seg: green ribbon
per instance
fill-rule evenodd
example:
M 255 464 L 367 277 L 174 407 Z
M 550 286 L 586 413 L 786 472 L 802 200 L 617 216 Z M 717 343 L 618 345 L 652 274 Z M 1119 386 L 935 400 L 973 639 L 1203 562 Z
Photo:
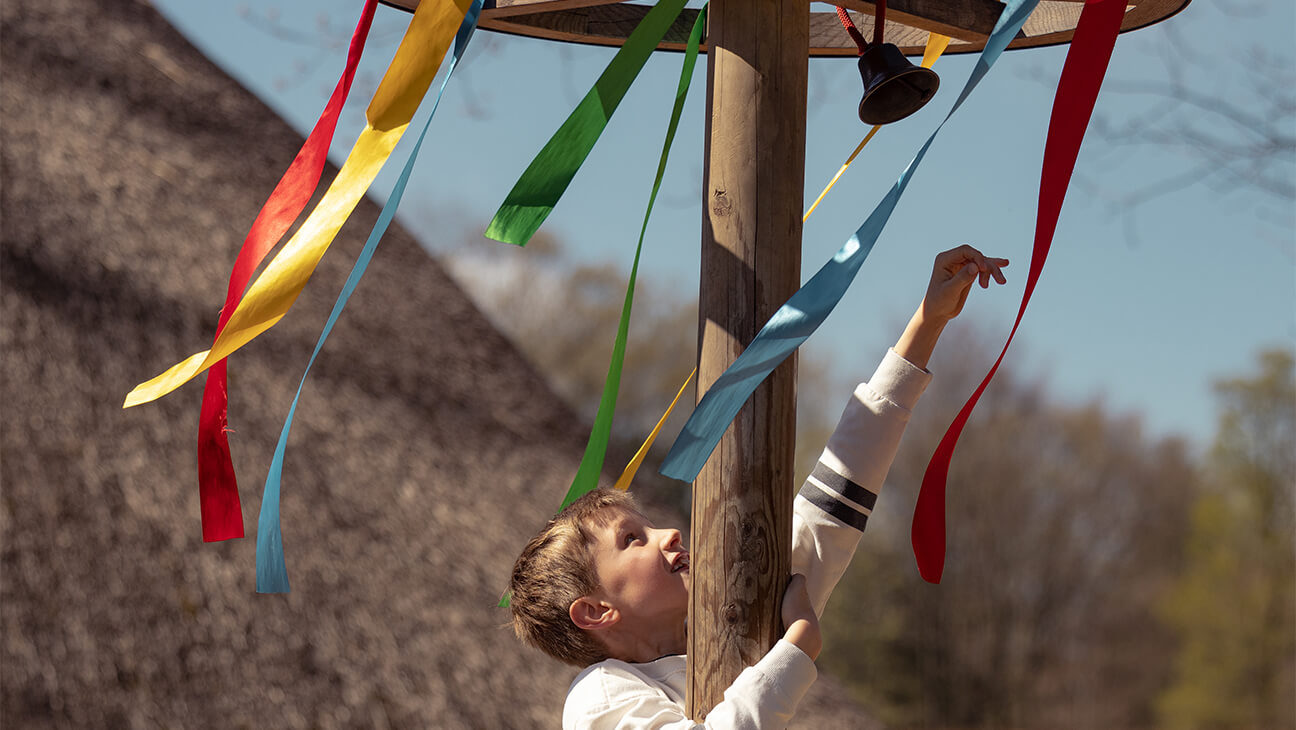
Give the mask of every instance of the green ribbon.
M 683 9 L 686 0 L 661 0 L 645 16 L 618 51 L 603 73 L 567 119 L 538 154 L 515 184 L 489 225 L 484 236 L 499 241 L 524 247 L 555 206 L 594 146 L 620 102 L 653 51 L 663 39 Z
M 674 105 L 660 157 L 659 164 L 643 221 L 625 297 L 610 366 L 600 404 L 586 449 L 576 475 L 558 511 L 597 487 L 609 439 L 622 370 L 638 266 L 648 223 L 660 187 L 692 77 L 706 20 L 706 5 L 696 18 L 688 40 Z M 506 591 L 499 603 L 499 607 L 509 607 L 511 597 Z
M 705 26 L 706 6 L 698 14 L 689 38 L 672 113 L 660 157 L 659 164 L 642 225 L 626 292 L 610 365 L 597 414 L 585 452 L 573 482 L 560 506 L 560 510 L 597 487 L 610 435 L 623 365 L 637 273 L 646 230 L 661 183 L 688 91 Z

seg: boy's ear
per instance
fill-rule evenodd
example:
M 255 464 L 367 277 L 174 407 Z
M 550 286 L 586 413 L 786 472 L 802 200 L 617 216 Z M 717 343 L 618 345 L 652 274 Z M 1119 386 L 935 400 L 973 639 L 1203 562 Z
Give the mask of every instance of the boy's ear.
M 569 608 L 569 615 L 574 624 L 580 629 L 594 631 L 609 628 L 617 623 L 620 618 L 619 611 L 612 605 L 604 601 L 599 601 L 586 595 L 573 601 Z

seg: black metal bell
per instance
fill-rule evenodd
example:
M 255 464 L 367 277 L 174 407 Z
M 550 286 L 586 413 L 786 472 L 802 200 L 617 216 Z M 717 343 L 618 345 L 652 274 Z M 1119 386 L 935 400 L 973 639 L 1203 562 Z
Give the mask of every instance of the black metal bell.
M 869 46 L 860 57 L 858 65 L 864 85 L 864 94 L 859 106 L 859 116 L 862 122 L 872 125 L 887 124 L 905 118 L 925 105 L 935 94 L 939 86 L 939 76 L 930 69 L 914 65 L 905 58 L 896 45 L 889 43 L 876 43 Z

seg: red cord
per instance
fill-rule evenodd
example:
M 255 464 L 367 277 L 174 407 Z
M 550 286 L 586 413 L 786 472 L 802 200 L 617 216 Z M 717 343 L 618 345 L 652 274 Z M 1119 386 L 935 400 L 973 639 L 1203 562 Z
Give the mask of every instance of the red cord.
M 837 14 L 844 28 L 855 42 L 858 48 L 859 55 L 863 55 L 865 51 L 869 46 L 849 16 L 845 8 L 837 6 Z M 873 40 L 872 45 L 880 45 L 883 41 L 883 30 L 885 22 L 886 0 L 875 0 L 875 16 Z
M 837 6 L 837 14 L 843 26 L 848 33 L 857 45 L 859 55 L 863 55 L 867 47 L 863 37 L 851 20 L 845 8 Z

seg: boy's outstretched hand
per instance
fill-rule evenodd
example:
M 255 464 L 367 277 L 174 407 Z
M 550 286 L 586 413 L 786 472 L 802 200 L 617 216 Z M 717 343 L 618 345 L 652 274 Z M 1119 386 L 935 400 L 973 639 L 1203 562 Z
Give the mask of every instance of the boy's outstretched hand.
M 817 659 L 822 647 L 822 639 L 818 617 L 814 611 L 808 594 L 805 576 L 801 574 L 793 574 L 783 598 L 781 614 L 785 628 L 784 639 L 795 645 L 813 660 Z
M 1006 280 L 1001 270 L 1009 264 L 1007 259 L 986 257 L 978 250 L 966 244 L 939 254 L 936 258 L 931 279 L 921 309 L 925 316 L 947 321 L 956 317 L 961 312 L 973 282 L 979 278 L 981 288 L 988 288 L 991 277 L 999 284 L 1005 284 Z
M 931 277 L 924 299 L 893 349 L 902 357 L 917 366 L 925 369 L 944 326 L 961 312 L 973 283 L 979 279 L 982 288 L 988 288 L 991 278 L 1000 285 L 1007 282 L 1001 270 L 1009 264 L 1007 259 L 986 257 L 978 250 L 968 245 L 963 245 L 937 255 Z

